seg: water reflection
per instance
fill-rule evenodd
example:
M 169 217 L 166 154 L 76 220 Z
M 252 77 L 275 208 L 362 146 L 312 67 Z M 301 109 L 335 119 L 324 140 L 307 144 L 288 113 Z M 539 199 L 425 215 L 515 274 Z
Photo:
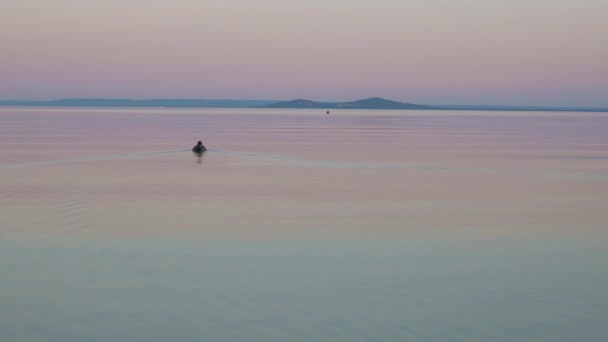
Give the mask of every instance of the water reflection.
M 196 152 L 193 151 L 193 153 L 196 157 L 196 163 L 198 164 L 202 164 L 202 159 L 205 152 L 206 151 Z
M 330 340 L 581 340 L 606 340 L 605 321 L 608 306 L 605 238 L 608 159 L 597 159 L 608 149 L 608 123 L 604 117 L 578 113 L 549 115 L 509 113 L 476 115 L 468 113 L 366 112 L 326 116 L 296 110 L 176 110 L 97 109 L 83 116 L 82 109 L 23 109 L 16 113 L 0 108 L 0 260 L 0 340 L 201 340 Z M 189 163 L 183 137 L 192 135 L 193 127 L 205 127 L 205 140 L 213 142 L 203 176 Z M 194 152 L 194 162 L 202 166 L 204 151 Z

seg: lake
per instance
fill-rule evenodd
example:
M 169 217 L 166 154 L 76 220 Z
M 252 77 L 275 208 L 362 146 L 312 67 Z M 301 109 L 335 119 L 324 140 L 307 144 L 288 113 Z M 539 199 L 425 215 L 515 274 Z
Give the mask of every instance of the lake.
M 243 109 L 0 107 L 0 341 L 394 341 L 398 340 L 451 341 L 607 341 L 608 291 L 608 113 L 561 112 L 331 110 Z M 189 151 L 201 139 L 209 150 L 200 156 Z

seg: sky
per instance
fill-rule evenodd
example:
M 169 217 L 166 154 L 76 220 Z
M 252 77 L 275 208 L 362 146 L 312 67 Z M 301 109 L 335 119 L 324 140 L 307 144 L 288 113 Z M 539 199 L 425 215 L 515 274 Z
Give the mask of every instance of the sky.
M 100 0 L 0 0 L 0 99 L 41 100 L 64 98 L 184 98 L 288 100 L 299 98 L 323 101 L 345 101 L 377 96 L 399 101 L 426 104 L 473 104 L 583 106 L 608 107 L 608 1 L 603 0 Z

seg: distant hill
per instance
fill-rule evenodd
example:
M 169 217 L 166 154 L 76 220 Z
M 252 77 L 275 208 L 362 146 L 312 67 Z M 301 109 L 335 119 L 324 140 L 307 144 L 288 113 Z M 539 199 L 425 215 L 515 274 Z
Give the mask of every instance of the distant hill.
M 45 101 L 0 100 L 0 106 L 73 107 L 165 107 L 170 108 L 174 107 L 193 108 L 299 108 L 322 109 L 385 109 L 389 110 L 396 109 L 440 110 L 491 111 L 554 111 L 585 112 L 608 112 L 608 108 L 535 106 L 483 105 L 434 105 L 430 106 L 398 102 L 377 97 L 349 102 L 319 102 L 301 99 L 279 102 L 271 100 L 221 100 L 199 99 L 153 99 L 137 100 L 129 99 L 73 98 Z
M 336 103 L 332 102 L 319 102 L 302 99 L 298 99 L 290 101 L 286 101 L 269 104 L 258 105 L 257 108 L 300 108 L 323 109 L 436 109 L 436 108 L 429 106 L 398 102 L 377 97 L 371 98 L 349 102 L 340 102 Z
M 63 99 L 48 101 L 0 101 L 0 106 L 73 106 L 96 107 L 201 107 L 224 108 L 244 108 L 253 107 L 266 104 L 274 103 L 276 101 L 266 100 L 218 100 L 196 99 L 153 99 L 143 100 L 121 99 L 83 99 L 75 98 L 73 99 Z

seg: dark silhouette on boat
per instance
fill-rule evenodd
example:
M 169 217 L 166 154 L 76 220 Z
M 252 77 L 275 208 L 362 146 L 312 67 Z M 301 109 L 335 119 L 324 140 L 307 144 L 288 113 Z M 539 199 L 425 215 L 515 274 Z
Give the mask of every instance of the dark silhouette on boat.
M 200 154 L 206 151 L 207 151 L 206 147 L 203 145 L 201 141 L 198 141 L 197 145 L 192 148 L 192 151 L 195 153 Z

